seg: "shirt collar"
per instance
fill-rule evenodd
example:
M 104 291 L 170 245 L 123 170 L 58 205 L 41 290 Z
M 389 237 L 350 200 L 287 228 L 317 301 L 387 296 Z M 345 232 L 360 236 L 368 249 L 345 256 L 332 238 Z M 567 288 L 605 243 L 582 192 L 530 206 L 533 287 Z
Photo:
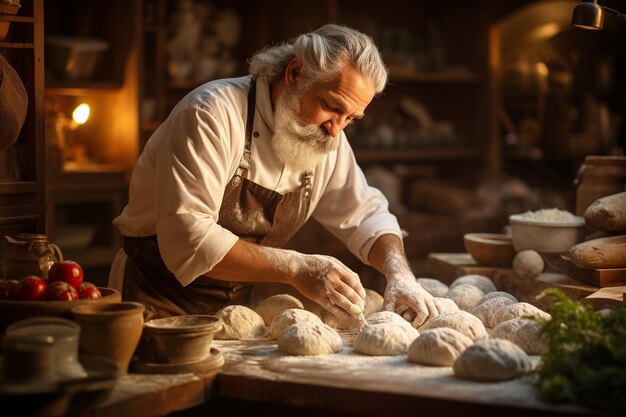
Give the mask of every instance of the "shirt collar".
M 274 116 L 272 108 L 270 95 L 269 84 L 268 82 L 261 80 L 257 80 L 256 87 L 256 107 L 261 117 L 269 129 L 273 132 L 274 130 Z

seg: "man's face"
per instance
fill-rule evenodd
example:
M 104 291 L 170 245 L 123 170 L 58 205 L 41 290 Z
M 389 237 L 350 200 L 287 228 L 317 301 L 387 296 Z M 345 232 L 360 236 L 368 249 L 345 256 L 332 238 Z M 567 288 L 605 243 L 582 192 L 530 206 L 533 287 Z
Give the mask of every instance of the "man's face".
M 348 124 L 364 116 L 364 111 L 375 95 L 375 87 L 351 67 L 347 65 L 334 80 L 315 82 L 303 89 L 301 76 L 296 79 L 296 83 L 286 87 L 277 102 L 275 116 L 275 132 L 273 140 L 273 146 L 281 162 L 303 171 L 312 170 L 322 157 L 338 147 L 341 132 Z

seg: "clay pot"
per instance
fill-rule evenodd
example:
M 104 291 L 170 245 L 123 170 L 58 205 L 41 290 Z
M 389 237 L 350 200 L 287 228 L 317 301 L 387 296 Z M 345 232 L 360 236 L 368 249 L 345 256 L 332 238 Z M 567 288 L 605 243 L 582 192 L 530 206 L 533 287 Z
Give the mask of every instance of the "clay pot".
M 80 342 L 79 346 L 81 352 L 110 358 L 116 362 L 121 373 L 127 373 L 130 360 L 139 342 L 142 333 L 144 305 L 134 302 L 120 302 L 122 303 L 99 304 L 86 304 L 78 306 L 72 309 L 72 313 L 76 322 L 81 326 Z
M 512 237 L 504 234 L 486 233 L 469 233 L 464 235 L 464 244 L 467 251 L 479 265 L 494 267 L 511 267 L 512 262 L 516 252 L 513 247 Z
M 186 315 L 150 320 L 146 322 L 144 327 L 146 343 L 154 356 L 157 362 L 175 364 L 199 362 L 209 357 L 211 349 L 211 344 L 214 336 L 222 327 L 222 320 L 216 316 L 204 315 Z

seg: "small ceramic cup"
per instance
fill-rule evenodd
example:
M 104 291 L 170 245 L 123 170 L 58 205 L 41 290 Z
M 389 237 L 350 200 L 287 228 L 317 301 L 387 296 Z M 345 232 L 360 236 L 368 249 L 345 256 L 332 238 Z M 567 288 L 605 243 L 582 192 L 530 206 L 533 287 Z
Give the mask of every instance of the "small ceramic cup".
M 72 313 L 76 322 L 81 326 L 80 350 L 84 353 L 102 356 L 112 359 L 117 363 L 121 374 L 127 373 L 129 364 L 142 334 L 144 305 L 136 302 L 122 302 L 118 303 L 96 304 L 83 304 L 72 309 Z

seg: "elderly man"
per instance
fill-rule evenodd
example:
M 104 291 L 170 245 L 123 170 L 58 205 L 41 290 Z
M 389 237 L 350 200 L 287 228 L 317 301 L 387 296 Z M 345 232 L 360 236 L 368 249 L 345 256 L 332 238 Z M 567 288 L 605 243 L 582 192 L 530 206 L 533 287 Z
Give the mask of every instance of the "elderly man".
M 124 247 L 113 262 L 109 285 L 122 290 L 124 298 L 143 302 L 152 316 L 162 316 L 214 312 L 225 305 L 248 303 L 254 282 L 286 283 L 339 317 L 360 315 L 366 295 L 357 275 L 335 258 L 280 249 L 311 216 L 338 237 L 362 261 L 373 266 L 386 277 L 385 310 L 411 309 L 415 327 L 438 313 L 431 296 L 418 285 L 405 256 L 397 219 L 387 211 L 388 204 L 381 192 L 368 186 L 342 130 L 349 124 L 362 118 L 373 97 L 384 89 L 388 74 L 376 47 L 368 36 L 344 26 L 326 25 L 315 31 L 297 37 L 294 41 L 265 49 L 250 59 L 250 76 L 209 82 L 192 91 L 175 108 L 146 145 L 132 174 L 129 203 L 115 222 L 124 236 Z

